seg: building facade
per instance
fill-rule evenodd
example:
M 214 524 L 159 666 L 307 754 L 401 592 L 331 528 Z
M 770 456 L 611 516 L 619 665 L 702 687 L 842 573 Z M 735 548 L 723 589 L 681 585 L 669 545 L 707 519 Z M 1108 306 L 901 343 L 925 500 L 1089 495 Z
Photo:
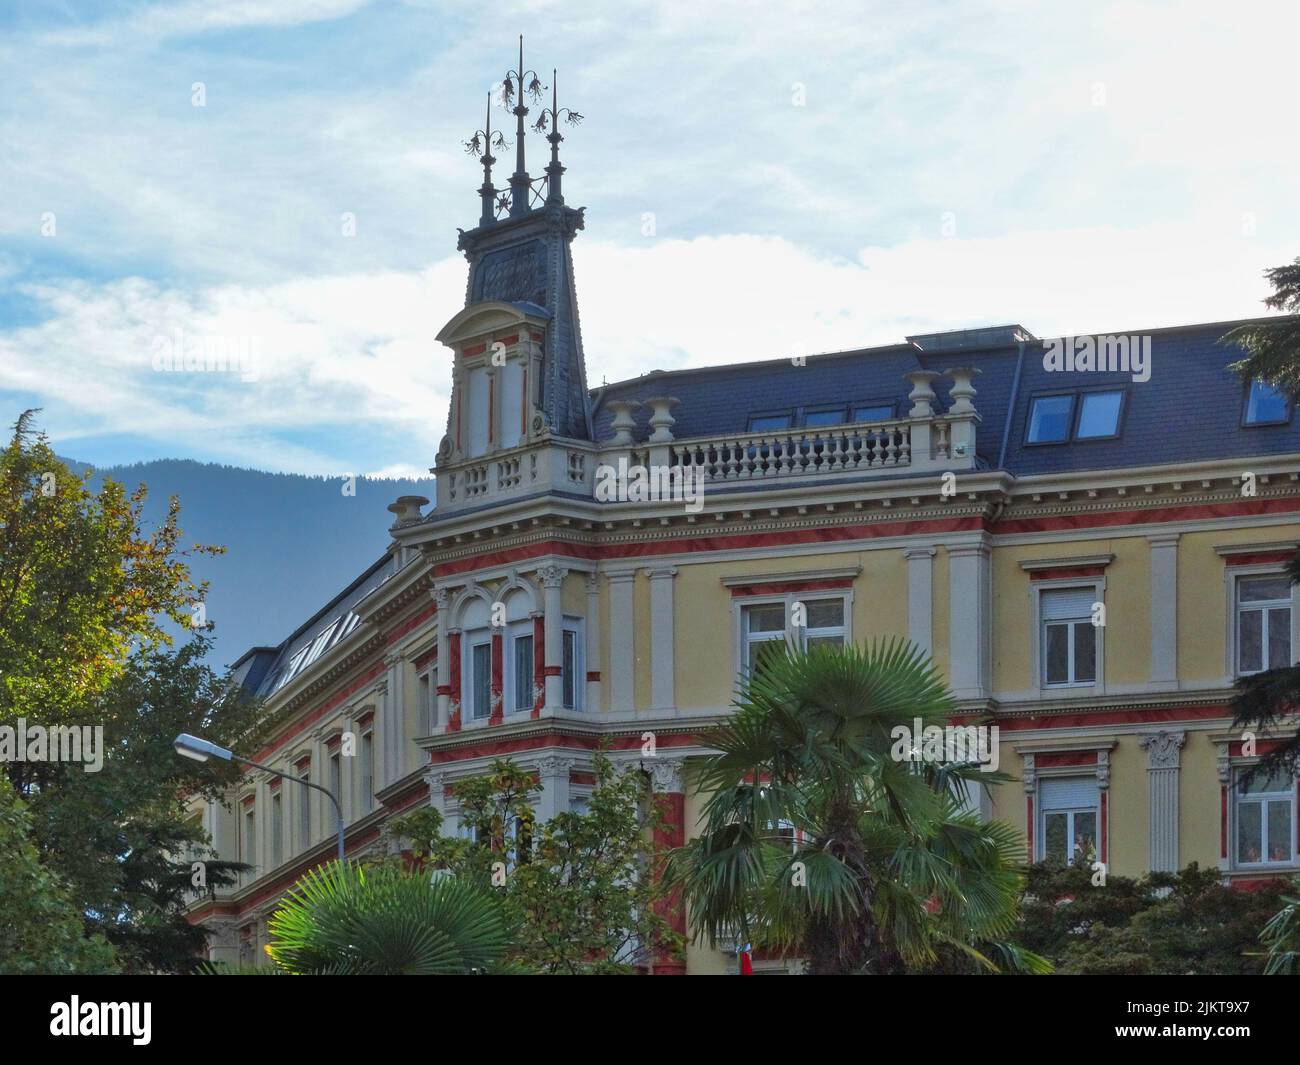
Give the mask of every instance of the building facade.
M 349 856 L 374 851 L 385 819 L 429 803 L 458 824 L 448 787 L 504 755 L 539 775 L 539 817 L 581 806 L 592 785 L 592 754 L 602 741 L 649 775 L 682 840 L 694 831 L 703 800 L 692 787 L 708 728 L 728 714 L 738 678 L 768 640 L 834 644 L 905 636 L 932 656 L 967 714 L 996 722 L 1000 768 L 1018 779 L 981 795 L 983 811 L 1024 831 L 1027 857 L 1099 860 L 1120 876 L 1199 863 L 1241 883 L 1297 871 L 1297 780 L 1239 781 L 1270 740 L 1233 731 L 1228 705 L 1236 677 L 1298 660 L 1300 604 L 1282 569 L 1300 545 L 1300 435 L 1287 400 L 1227 369 L 1241 353 L 1219 342 L 1232 322 L 1042 341 L 1020 325 L 915 336 L 885 347 L 646 375 L 588 389 L 571 248 L 585 218 L 562 197 L 556 133 L 546 178 L 534 182 L 524 167 L 522 118 L 509 196 L 494 189 L 487 157 L 480 224 L 459 237 L 469 265 L 465 307 L 439 333 L 453 387 L 447 432 L 436 455 L 436 502 L 407 496 L 392 504 L 391 540 L 380 559 L 279 646 L 250 649 L 236 665 L 237 679 L 268 706 L 275 737 L 251 758 L 326 785 L 342 797 Z M 258 960 L 268 914 L 297 876 L 334 855 L 334 817 L 326 798 L 293 783 L 253 771 L 227 802 L 201 809 L 217 854 L 255 866 L 239 886 L 195 901 L 191 918 L 210 928 L 213 959 Z M 730 944 L 697 944 L 656 971 L 723 972 L 735 965 Z

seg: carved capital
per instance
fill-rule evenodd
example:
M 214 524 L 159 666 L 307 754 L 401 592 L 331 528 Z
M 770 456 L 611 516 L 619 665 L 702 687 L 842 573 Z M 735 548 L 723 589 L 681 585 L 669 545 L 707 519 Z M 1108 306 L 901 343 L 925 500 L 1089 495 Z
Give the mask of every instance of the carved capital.
M 684 790 L 683 779 L 683 770 L 684 762 L 680 759 L 656 759 L 646 763 L 651 779 L 652 789 L 656 794 L 680 793 Z
M 545 588 L 560 588 L 568 570 L 554 565 L 541 566 L 537 571 L 537 577 Z
M 1183 731 L 1162 731 L 1141 736 L 1139 740 L 1140 746 L 1147 750 L 1148 770 L 1171 769 L 1178 769 L 1180 765 L 1180 752 L 1187 734 Z

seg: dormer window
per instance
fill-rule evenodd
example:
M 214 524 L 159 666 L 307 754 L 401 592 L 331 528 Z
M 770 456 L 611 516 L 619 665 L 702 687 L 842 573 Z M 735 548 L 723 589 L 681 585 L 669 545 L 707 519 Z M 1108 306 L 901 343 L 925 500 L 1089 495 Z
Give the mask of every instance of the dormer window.
M 1033 444 L 1066 442 L 1069 438 L 1074 406 L 1074 395 L 1068 394 L 1052 396 L 1036 397 L 1031 404 L 1027 442 Z
M 1040 396 L 1032 398 L 1026 440 L 1026 444 L 1047 444 L 1106 439 L 1118 437 L 1124 403 L 1124 392 L 1121 388 L 1086 392 Z
M 852 421 L 856 423 L 865 422 L 885 421 L 894 418 L 894 404 L 874 404 L 854 407 L 852 417 Z
M 845 408 L 838 408 L 806 411 L 804 417 L 804 427 L 810 427 L 830 426 L 842 424 L 844 420 Z
M 749 431 L 754 432 L 763 432 L 780 430 L 790 428 L 792 419 L 789 412 L 784 413 L 756 415 L 750 417 Z
M 1251 381 L 1247 389 L 1243 417 L 1243 425 L 1250 426 L 1286 424 L 1290 419 L 1290 405 L 1289 398 L 1285 393 L 1262 381 Z

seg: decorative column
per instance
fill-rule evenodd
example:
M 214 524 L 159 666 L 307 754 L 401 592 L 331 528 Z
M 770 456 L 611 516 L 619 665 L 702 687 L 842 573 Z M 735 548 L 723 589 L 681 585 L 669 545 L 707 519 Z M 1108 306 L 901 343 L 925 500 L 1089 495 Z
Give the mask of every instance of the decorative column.
M 950 675 L 953 691 L 958 699 L 986 699 L 989 693 L 991 666 L 991 552 L 987 540 L 982 537 L 979 541 L 948 545 L 950 584 Z
M 683 846 L 685 842 L 685 803 L 682 760 L 656 758 L 648 764 L 655 803 L 663 821 L 654 831 L 654 842 L 661 851 Z M 656 902 L 656 912 L 665 918 L 670 928 L 684 939 L 686 932 L 686 915 L 680 892 L 675 891 Z M 686 975 L 686 961 L 684 951 L 657 949 L 652 952 L 652 975 Z M 662 858 L 655 871 L 654 876 L 662 875 Z
M 596 573 L 589 573 L 586 578 L 586 648 L 585 661 L 587 666 L 586 677 L 586 697 L 584 705 L 588 711 L 597 712 L 603 709 L 601 697 L 600 646 L 600 634 L 599 579 Z
M 433 724 L 435 728 L 439 725 L 446 726 L 448 722 L 451 691 L 450 674 L 450 656 L 447 609 L 450 597 L 446 588 L 436 586 L 431 593 L 436 607 L 436 662 L 435 666 L 436 688 L 436 709 L 437 719 Z
M 446 817 L 445 801 L 446 775 L 441 767 L 432 766 L 423 773 L 423 779 L 429 790 L 429 796 L 428 805 Z
M 1023 755 L 1022 776 L 1022 783 L 1026 798 L 1026 834 L 1028 857 L 1028 862 L 1032 864 L 1036 861 L 1035 848 L 1035 828 L 1036 820 L 1035 800 L 1037 785 L 1036 760 L 1034 753 L 1027 753 Z
M 406 737 L 405 718 L 405 686 L 406 663 L 404 657 L 399 654 L 386 656 L 387 674 L 382 697 L 383 717 L 383 762 L 382 779 L 378 787 L 382 788 L 393 783 L 401 777 L 404 767 L 404 750 Z
M 1176 872 L 1179 868 L 1179 785 L 1180 751 L 1185 741 L 1185 731 L 1162 731 L 1139 737 L 1139 745 L 1147 751 L 1149 809 L 1148 866 L 1151 871 L 1165 871 Z
M 932 371 L 917 370 L 903 375 L 912 387 L 908 397 L 912 404 L 908 412 L 910 423 L 910 458 L 911 466 L 915 471 L 933 466 L 931 433 L 934 414 L 933 403 L 936 397 L 931 384 L 940 374 Z
M 635 664 L 634 602 L 635 570 L 613 571 L 606 575 L 609 589 L 610 611 L 609 640 L 610 710 L 614 712 L 632 712 L 635 708 L 634 674 Z
M 954 460 L 965 460 L 964 464 L 973 467 L 975 463 L 976 445 L 976 428 L 979 421 L 979 416 L 971 400 L 977 392 L 972 383 L 973 378 L 983 372 L 977 368 L 950 368 L 943 372 L 953 381 L 949 393 L 952 403 L 947 413 L 950 426 L 949 453 Z
M 933 652 L 932 621 L 933 608 L 932 597 L 932 568 L 936 549 L 932 547 L 915 547 L 904 550 L 907 563 L 908 585 L 908 639 L 928 655 Z
M 1226 740 L 1216 741 L 1216 765 L 1220 788 L 1220 868 L 1225 870 L 1230 868 L 1230 821 L 1232 772 L 1230 743 Z
M 545 700 L 543 713 L 552 714 L 563 709 L 563 608 L 562 591 L 563 581 L 568 571 L 555 565 L 547 565 L 537 571 L 544 590 L 544 632 L 545 650 L 544 683 Z
M 538 778 L 542 788 L 537 800 L 537 820 L 539 824 L 552 818 L 559 813 L 567 812 L 569 808 L 569 787 L 570 771 L 576 763 L 575 759 L 567 757 L 549 756 L 540 759 L 537 765 Z
M 674 579 L 678 569 L 670 566 L 647 570 L 650 581 L 651 613 L 651 710 L 671 710 L 675 707 L 674 674 Z
M 671 452 L 669 446 L 674 439 L 671 427 L 676 423 L 671 411 L 680 401 L 674 397 L 663 396 L 646 399 L 646 403 L 653 409 L 649 424 L 651 431 L 647 441 L 650 445 L 649 459 L 651 466 L 668 467 L 672 465 Z
M 1150 599 L 1151 681 L 1175 689 L 1178 683 L 1177 646 L 1177 578 L 1179 533 L 1163 533 L 1146 537 L 1150 547 Z
M 461 634 L 459 630 L 452 630 L 448 635 L 448 669 L 449 683 L 447 725 L 447 731 L 456 732 L 461 730 L 461 703 L 462 699 L 461 682 Z

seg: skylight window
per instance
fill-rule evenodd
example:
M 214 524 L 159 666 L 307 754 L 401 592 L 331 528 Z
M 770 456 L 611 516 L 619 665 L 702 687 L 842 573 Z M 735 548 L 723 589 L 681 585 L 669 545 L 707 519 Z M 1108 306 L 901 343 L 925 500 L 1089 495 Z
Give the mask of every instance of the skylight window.
M 868 422 L 888 420 L 894 418 L 894 408 L 892 404 L 878 404 L 854 407 L 852 419 L 855 422 Z
M 1247 391 L 1244 424 L 1249 426 L 1254 425 L 1284 424 L 1290 420 L 1290 404 L 1286 394 L 1262 381 L 1252 381 Z
M 782 414 L 750 416 L 750 430 L 755 432 L 785 429 L 789 428 L 791 424 L 791 414 L 787 412 Z
M 1032 444 L 1065 442 L 1069 440 L 1074 404 L 1074 395 L 1058 395 L 1034 398 L 1031 405 L 1027 442 Z
M 1075 433 L 1076 439 L 1094 439 L 1118 436 L 1120 415 L 1123 399 L 1123 392 L 1119 391 L 1084 393 L 1081 397 L 1081 406 L 1078 426 Z
M 804 424 L 807 427 L 827 426 L 841 424 L 844 420 L 844 408 L 838 408 L 830 410 L 809 411 L 805 413 Z

